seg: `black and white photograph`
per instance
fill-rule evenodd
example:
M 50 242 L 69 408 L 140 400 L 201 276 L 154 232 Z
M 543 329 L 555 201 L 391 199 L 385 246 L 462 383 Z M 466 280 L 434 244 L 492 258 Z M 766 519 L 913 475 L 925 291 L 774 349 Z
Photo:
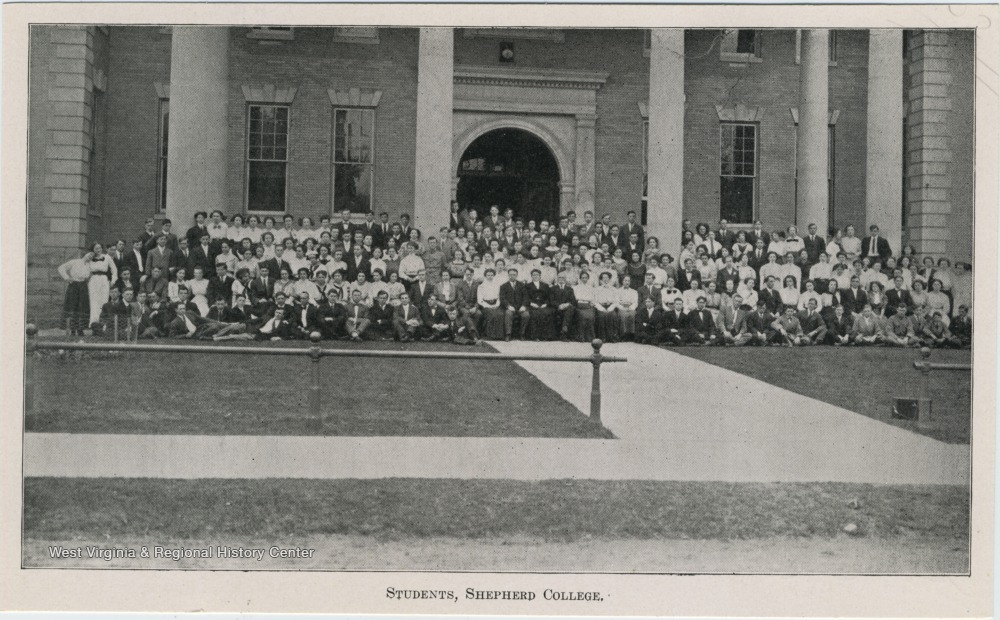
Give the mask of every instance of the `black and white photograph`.
M 575 25 L 572 7 L 556 7 L 553 20 L 516 25 L 396 18 L 306 21 L 272 10 L 260 21 L 233 5 L 213 21 L 184 17 L 63 20 L 57 11 L 24 22 L 21 82 L 19 142 L 23 192 L 3 204 L 23 222 L 23 261 L 5 272 L 23 280 L 24 304 L 4 309 L 11 356 L 24 359 L 23 373 L 9 372 L 18 455 L 7 460 L 19 494 L 19 532 L 3 558 L 31 580 L 59 570 L 116 580 L 138 570 L 154 575 L 374 574 L 373 599 L 407 613 L 496 611 L 490 604 L 537 602 L 555 613 L 604 614 L 619 595 L 549 575 L 973 577 L 976 545 L 992 560 L 993 514 L 973 526 L 973 481 L 989 484 L 978 500 L 993 504 L 994 376 L 972 372 L 995 364 L 996 206 L 983 195 L 981 159 L 996 161 L 996 127 L 977 141 L 977 101 L 997 110 L 997 57 L 994 6 L 927 7 L 944 18 L 872 18 L 868 27 L 787 15 L 681 28 L 664 18 Z M 466 587 L 460 579 L 422 587 L 376 575 L 407 574 L 433 583 L 435 573 L 509 576 L 519 584 Z

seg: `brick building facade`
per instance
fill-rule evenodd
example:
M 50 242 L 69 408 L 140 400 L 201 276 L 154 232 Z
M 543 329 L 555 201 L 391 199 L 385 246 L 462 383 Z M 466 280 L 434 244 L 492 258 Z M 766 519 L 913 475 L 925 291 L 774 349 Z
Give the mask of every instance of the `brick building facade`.
M 879 224 L 894 244 L 911 243 L 919 252 L 968 260 L 972 255 L 974 44 L 973 31 L 620 30 L 572 29 L 137 27 L 35 26 L 31 36 L 28 209 L 29 315 L 39 314 L 64 291 L 53 268 L 92 240 L 133 239 L 147 217 L 168 217 L 185 230 L 195 211 L 220 209 L 225 213 L 291 214 L 316 218 L 342 206 L 411 215 L 417 228 L 434 229 L 446 222 L 449 200 L 458 195 L 474 203 L 487 186 L 510 199 L 526 215 L 590 209 L 622 221 L 628 210 L 643 210 L 651 233 L 673 240 L 683 219 L 716 223 L 723 213 L 739 223 L 760 219 L 768 230 L 808 222 L 837 226 Z M 466 159 L 473 144 L 495 151 L 514 133 L 541 142 L 554 164 L 550 176 L 531 176 L 542 164 L 526 156 L 501 163 Z

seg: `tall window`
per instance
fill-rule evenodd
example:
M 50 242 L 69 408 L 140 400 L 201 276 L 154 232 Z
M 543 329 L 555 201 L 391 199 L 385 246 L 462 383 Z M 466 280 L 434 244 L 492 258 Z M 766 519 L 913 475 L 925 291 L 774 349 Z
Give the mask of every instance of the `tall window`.
M 643 157 L 642 161 L 643 169 L 641 212 L 641 224 L 645 226 L 647 224 L 648 212 L 648 160 L 649 124 L 648 120 L 643 120 L 643 140 L 642 151 Z
M 166 208 L 167 174 L 168 148 L 169 106 L 169 99 L 159 99 L 158 154 L 157 193 L 157 207 L 160 212 L 164 212 Z
M 756 133 L 757 125 L 749 124 L 725 123 L 720 126 L 720 217 L 736 224 L 752 223 L 754 214 L 757 168 Z
M 281 105 L 257 105 L 253 104 L 249 106 L 248 123 L 247 180 L 247 211 L 285 211 L 287 180 L 289 107 Z
M 363 213 L 372 209 L 374 184 L 374 126 L 375 118 L 374 109 L 360 108 L 334 108 L 334 143 L 332 172 L 333 196 L 333 210 L 338 211 L 346 208 L 356 213 Z
M 762 58 L 761 31 L 750 29 L 735 29 L 724 32 L 720 47 L 720 60 L 728 62 L 761 62 Z

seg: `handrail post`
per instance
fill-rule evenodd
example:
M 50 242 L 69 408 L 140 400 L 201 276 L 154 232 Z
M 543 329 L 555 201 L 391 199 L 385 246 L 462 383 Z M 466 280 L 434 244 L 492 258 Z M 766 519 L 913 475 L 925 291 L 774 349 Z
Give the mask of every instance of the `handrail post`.
M 930 378 L 932 367 L 929 357 L 931 356 L 931 348 L 924 347 L 919 350 L 924 361 L 913 364 L 921 371 L 921 376 L 918 401 L 917 406 L 917 427 L 921 429 L 927 429 L 933 427 L 932 414 L 932 401 L 930 397 Z
M 311 381 L 309 401 L 310 409 L 310 413 L 319 431 L 322 432 L 325 422 L 321 409 L 321 386 L 320 361 L 322 357 L 322 351 L 319 345 L 321 338 L 321 333 L 314 331 L 309 334 L 309 338 L 312 343 L 309 350 L 312 370 L 311 375 Z
M 35 396 L 35 361 L 37 328 L 34 324 L 28 323 L 25 328 L 26 334 L 25 382 L 25 394 L 24 399 L 26 416 L 34 412 Z
M 600 369 L 603 358 L 601 354 L 601 349 L 603 342 L 599 339 L 595 339 L 591 342 L 594 351 L 591 358 L 592 368 L 592 384 L 590 408 L 590 418 L 592 422 L 601 423 L 601 398 L 600 375 Z

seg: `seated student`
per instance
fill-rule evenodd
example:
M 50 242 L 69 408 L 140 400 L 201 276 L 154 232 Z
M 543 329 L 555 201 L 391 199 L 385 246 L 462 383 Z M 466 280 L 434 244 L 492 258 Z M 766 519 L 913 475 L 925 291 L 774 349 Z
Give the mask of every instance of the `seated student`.
M 706 298 L 702 296 L 698 298 L 696 307 L 686 315 L 686 339 L 689 343 L 699 345 L 708 345 L 715 344 L 717 337 L 715 330 L 715 320 L 711 313 L 706 306 Z
M 852 331 L 852 342 L 857 346 L 862 346 L 880 344 L 883 342 L 882 327 L 880 318 L 873 311 L 871 305 L 865 303 L 861 312 L 855 315 Z
M 576 299 L 572 287 L 567 286 L 565 272 L 557 274 L 556 284 L 549 289 L 550 305 L 554 312 L 555 326 L 560 339 L 564 341 L 568 340 L 576 308 Z
M 893 283 L 893 287 L 885 291 L 885 298 L 887 307 L 886 311 L 889 312 L 888 307 L 893 307 L 904 306 L 908 315 L 914 305 L 910 291 L 906 289 L 904 278 L 901 274 L 894 276 Z
M 312 332 L 320 332 L 320 323 L 318 311 L 318 306 L 312 302 L 308 292 L 303 291 L 293 300 L 293 304 L 289 309 L 288 314 L 289 320 L 293 323 L 296 334 L 300 338 L 308 340 Z
M 653 297 L 647 296 L 636 314 L 635 323 L 635 340 L 637 343 L 654 345 L 659 344 L 658 337 L 660 331 L 663 318 L 663 311 Z
M 595 337 L 596 314 L 594 296 L 594 287 L 589 284 L 590 276 L 589 271 L 581 271 L 579 275 L 579 283 L 572 288 L 576 302 L 575 316 L 577 325 L 577 341 L 591 342 Z
M 775 319 L 774 315 L 769 311 L 767 303 L 764 299 L 758 299 L 756 307 L 747 317 L 747 330 L 751 337 L 748 344 L 762 346 L 767 345 L 773 336 L 773 332 L 771 325 Z
M 685 313 L 693 312 L 698 306 L 698 299 L 705 297 L 705 291 L 701 289 L 701 283 L 699 280 L 695 280 L 690 283 L 690 287 L 682 292 L 682 299 L 684 303 L 684 307 Z
M 826 319 L 827 327 L 827 342 L 835 346 L 841 346 L 850 344 L 853 327 L 853 318 L 845 309 L 843 305 L 839 304 L 833 306 L 833 313 Z
M 437 330 L 436 339 L 461 345 L 474 345 L 478 343 L 479 336 L 474 323 L 468 316 L 462 316 L 456 306 L 452 305 L 448 305 L 445 309 L 446 319 L 443 329 Z
M 169 309 L 169 303 L 165 298 L 161 298 L 157 293 L 153 292 L 146 295 L 146 307 L 144 308 L 143 315 L 138 328 L 139 338 L 154 338 L 165 335 L 167 326 L 172 318 L 172 313 Z
M 424 339 L 431 341 L 448 340 L 449 336 L 448 331 L 450 327 L 445 304 L 440 301 L 435 294 L 431 294 L 423 311 L 425 326 L 429 335 Z
M 860 278 L 856 275 L 851 277 L 849 289 L 841 291 L 841 297 L 846 310 L 852 314 L 857 314 L 862 312 L 864 306 L 868 304 L 868 297 L 866 291 L 861 286 Z
M 283 298 L 281 303 L 274 306 L 272 315 L 264 321 L 257 331 L 257 339 L 262 340 L 269 340 L 273 341 L 294 339 L 296 335 L 293 323 L 285 316 L 286 309 Z
M 246 315 L 242 308 L 236 310 L 229 308 L 225 298 L 219 297 L 214 302 L 206 315 L 204 322 L 198 322 L 196 318 L 192 320 L 197 324 L 196 338 L 205 339 L 210 338 L 215 341 L 230 340 L 240 340 L 253 339 L 253 335 L 249 333 L 246 321 Z M 246 300 L 241 297 L 241 302 Z
M 800 293 L 797 306 L 799 311 L 804 311 L 808 309 L 810 300 L 814 300 L 818 303 L 816 305 L 817 309 L 822 308 L 822 297 L 814 288 L 814 282 L 811 280 L 806 280 L 804 283 L 805 290 Z
M 549 285 L 541 281 L 542 270 L 534 267 L 531 271 L 531 281 L 525 287 L 525 295 L 528 308 L 529 320 L 529 333 L 535 341 L 553 339 L 554 321 L 553 311 L 550 302 L 550 294 Z
M 109 301 L 103 304 L 100 313 L 100 333 L 109 338 L 120 339 L 128 339 L 128 321 L 129 309 L 122 300 L 119 289 L 115 287 L 111 287 L 109 293 Z
M 944 320 L 944 313 L 940 310 L 935 310 L 931 315 L 930 320 L 926 322 L 923 333 L 923 337 L 924 343 L 928 346 L 936 348 L 959 348 L 963 345 L 959 338 L 955 337 L 950 331 Z
M 741 293 L 733 293 L 732 298 L 732 303 L 723 304 L 716 318 L 716 327 L 719 338 L 718 342 L 727 346 L 733 345 L 742 346 L 750 343 L 752 337 L 748 325 L 748 319 L 751 312 L 749 305 L 744 303 Z
M 375 301 L 369 310 L 369 314 L 370 324 L 368 334 L 376 340 L 385 340 L 392 339 L 393 333 L 393 322 L 395 309 L 389 302 L 387 291 L 382 290 L 377 293 Z
M 801 325 L 796 315 L 796 311 L 795 306 L 787 305 L 781 315 L 775 318 L 771 325 L 774 332 L 771 340 L 776 345 L 782 345 L 790 347 L 803 344 L 802 340 L 803 334 Z
M 686 316 L 683 310 L 683 301 L 678 298 L 673 300 L 673 306 L 669 311 L 665 312 L 661 324 L 661 328 L 657 340 L 664 345 L 673 346 L 685 345 L 685 332 L 687 328 L 687 323 Z
M 807 307 L 799 313 L 799 322 L 803 332 L 802 341 L 802 345 L 810 345 L 823 344 L 826 340 L 828 329 L 824 320 L 819 311 L 819 302 L 817 296 L 809 299 Z M 812 282 L 810 281 L 806 283 L 811 286 Z
M 758 294 L 758 299 L 764 302 L 768 312 L 774 314 L 782 307 L 782 301 L 780 291 L 776 288 L 777 280 L 774 276 L 767 276 L 764 286 Z
M 401 342 L 409 342 L 422 337 L 424 333 L 424 321 L 419 308 L 415 305 L 411 303 L 409 295 L 406 292 L 400 295 L 400 305 L 395 309 L 394 322 L 394 326 L 397 339 Z
M 617 290 L 611 286 L 611 274 L 605 270 L 599 274 L 600 285 L 594 289 L 594 302 L 596 313 L 596 336 L 606 342 L 617 342 L 619 338 L 620 321 L 617 311 L 619 307 Z
M 661 287 L 656 284 L 654 274 L 647 271 L 644 277 L 644 283 L 638 288 L 638 307 L 641 308 L 645 305 L 646 298 L 652 298 L 658 307 L 661 303 Z
M 674 279 L 668 276 L 665 284 L 660 293 L 661 304 L 664 312 L 668 312 L 673 309 L 674 301 L 677 299 L 681 299 L 683 303 L 683 294 L 679 289 L 675 287 Z
M 957 309 L 957 314 L 948 327 L 954 337 L 958 338 L 964 348 L 971 346 L 973 334 L 972 321 L 967 304 L 960 304 Z
M 346 307 L 346 312 L 347 318 L 345 324 L 346 331 L 351 340 L 357 341 L 361 341 L 370 323 L 368 316 L 368 305 L 363 302 L 362 293 L 358 288 L 351 291 L 351 298 Z
M 509 281 L 501 285 L 499 291 L 500 305 L 504 312 L 505 320 L 505 340 L 510 340 L 513 332 L 513 322 L 515 314 L 520 317 L 520 339 L 527 339 L 530 316 L 527 306 L 525 285 L 518 281 L 519 271 L 515 266 L 507 270 Z
M 913 323 L 907 315 L 907 308 L 905 304 L 899 304 L 899 305 L 887 307 L 886 311 L 891 314 L 889 318 L 883 321 L 883 335 L 884 341 L 887 345 L 898 346 L 919 346 L 919 343 L 913 331 Z
M 152 267 L 150 276 L 143 280 L 139 287 L 139 291 L 145 293 L 147 296 L 154 291 L 160 298 L 167 296 L 168 281 L 164 276 L 160 267 Z

